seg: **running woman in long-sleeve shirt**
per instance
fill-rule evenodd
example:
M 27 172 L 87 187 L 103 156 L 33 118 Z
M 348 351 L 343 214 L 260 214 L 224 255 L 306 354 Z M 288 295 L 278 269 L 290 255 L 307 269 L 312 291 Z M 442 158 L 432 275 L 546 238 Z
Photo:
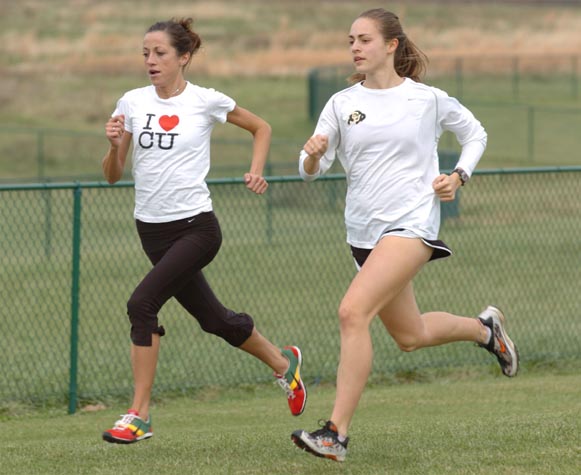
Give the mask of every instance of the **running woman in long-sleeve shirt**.
M 411 281 L 428 261 L 452 255 L 446 244 L 438 239 L 441 201 L 452 201 L 459 187 L 468 181 L 486 147 L 487 135 L 480 123 L 468 109 L 442 91 L 418 82 L 425 68 L 425 56 L 406 36 L 396 15 L 383 9 L 373 9 L 361 14 L 352 25 L 349 37 L 355 72 L 352 78 L 353 85 L 331 97 L 321 114 L 314 134 L 306 143 L 300 155 L 299 172 L 305 181 L 311 181 L 325 173 L 338 157 L 346 173 L 347 189 L 345 216 L 347 238 L 358 270 L 339 307 L 341 346 L 335 402 L 331 416 L 322 429 L 311 432 L 296 430 L 291 437 L 297 446 L 317 456 L 343 461 L 347 452 L 348 429 L 369 375 L 372 363 L 372 345 L 369 328 L 371 322 L 377 314 L 388 332 L 404 352 L 459 341 L 474 341 L 496 356 L 504 375 L 511 377 L 518 373 L 518 355 L 516 347 L 506 333 L 504 315 L 497 307 L 489 306 L 476 318 L 453 315 L 444 311 L 420 313 Z M 462 149 L 456 168 L 450 175 L 439 173 L 437 145 L 443 131 L 450 131 L 456 135 Z

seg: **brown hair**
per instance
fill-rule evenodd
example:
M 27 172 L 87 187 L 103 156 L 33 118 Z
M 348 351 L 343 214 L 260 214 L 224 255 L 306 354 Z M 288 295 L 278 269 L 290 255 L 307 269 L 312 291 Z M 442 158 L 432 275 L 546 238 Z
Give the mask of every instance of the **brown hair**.
M 397 15 L 382 8 L 376 8 L 361 13 L 358 18 L 368 18 L 374 20 L 377 24 L 378 28 L 386 43 L 394 39 L 398 39 L 398 45 L 395 52 L 394 63 L 395 70 L 400 77 L 408 77 L 416 81 L 420 82 L 422 77 L 425 73 L 428 61 L 427 57 L 407 36 L 404 32 L 399 19 Z M 349 77 L 349 83 L 354 84 L 365 79 L 365 74 L 361 73 L 355 73 Z
M 158 22 L 152 25 L 146 32 L 163 31 L 167 33 L 170 39 L 170 43 L 176 50 L 179 57 L 190 52 L 190 58 L 184 67 L 188 65 L 194 55 L 198 50 L 202 43 L 200 36 L 192 30 L 193 18 L 187 18 L 177 19 L 173 18 L 171 20 Z

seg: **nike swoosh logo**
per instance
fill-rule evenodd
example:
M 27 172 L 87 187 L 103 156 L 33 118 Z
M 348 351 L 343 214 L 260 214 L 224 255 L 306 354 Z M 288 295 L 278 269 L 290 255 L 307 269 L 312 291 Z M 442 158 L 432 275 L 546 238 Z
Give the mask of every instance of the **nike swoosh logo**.
M 197 218 L 194 218 L 196 217 L 192 218 L 186 221 L 189 223 L 191 223 Z

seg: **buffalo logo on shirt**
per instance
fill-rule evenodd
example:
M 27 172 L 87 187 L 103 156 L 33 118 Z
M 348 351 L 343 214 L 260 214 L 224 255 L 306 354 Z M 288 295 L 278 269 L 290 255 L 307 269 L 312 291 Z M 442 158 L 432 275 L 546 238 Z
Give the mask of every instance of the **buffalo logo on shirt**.
M 366 117 L 366 115 L 357 109 L 356 111 L 352 112 L 349 117 L 347 123 L 349 125 L 353 123 L 354 124 L 358 124 L 363 121 Z

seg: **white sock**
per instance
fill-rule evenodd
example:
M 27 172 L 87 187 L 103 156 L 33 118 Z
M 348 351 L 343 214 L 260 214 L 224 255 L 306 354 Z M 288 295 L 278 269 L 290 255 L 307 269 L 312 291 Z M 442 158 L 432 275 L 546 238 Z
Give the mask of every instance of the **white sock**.
M 485 326 L 486 333 L 487 335 L 486 339 L 486 343 L 484 344 L 488 345 L 490 342 L 492 338 L 492 333 L 491 329 L 487 326 Z

